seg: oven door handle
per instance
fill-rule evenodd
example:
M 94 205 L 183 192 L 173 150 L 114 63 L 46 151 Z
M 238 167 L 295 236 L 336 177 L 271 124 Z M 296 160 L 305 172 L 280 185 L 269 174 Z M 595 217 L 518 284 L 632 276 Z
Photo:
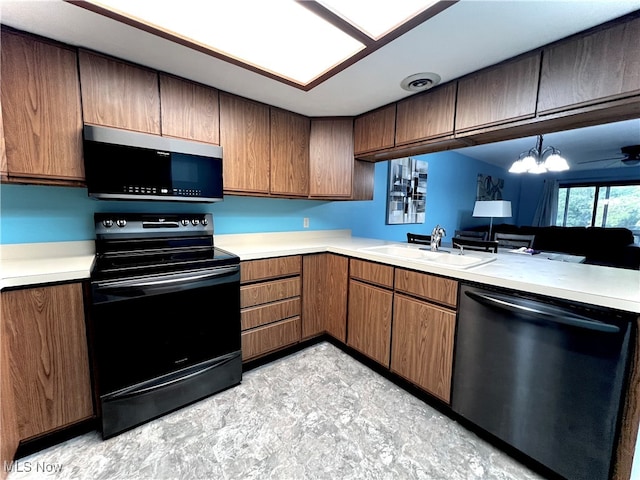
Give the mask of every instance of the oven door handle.
M 143 395 L 198 376 L 202 375 L 231 361 L 240 356 L 240 351 L 229 353 L 202 364 L 196 365 L 180 371 L 165 375 L 161 377 L 143 382 L 102 396 L 102 401 L 113 401 Z
M 224 276 L 238 273 L 240 268 L 237 264 L 232 266 L 214 267 L 216 268 L 206 270 L 204 273 L 191 273 L 187 275 L 181 274 L 164 275 L 150 278 L 149 277 L 115 281 L 99 282 L 96 283 L 97 288 L 101 290 L 107 290 L 127 288 L 139 288 L 159 286 L 169 286 L 177 284 L 182 284 L 202 280 L 215 279 Z

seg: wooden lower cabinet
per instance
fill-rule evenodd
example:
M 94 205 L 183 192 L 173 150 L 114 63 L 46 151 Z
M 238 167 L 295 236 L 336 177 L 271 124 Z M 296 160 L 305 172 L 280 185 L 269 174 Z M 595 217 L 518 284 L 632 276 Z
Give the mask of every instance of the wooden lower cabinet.
M 1 307 L 4 297 L 0 293 L 0 479 L 5 479 L 8 473 L 7 469 L 2 467 L 12 461 L 15 455 L 20 440 L 16 416 L 15 401 L 10 366 L 10 359 L 8 349 L 8 337 L 5 331 L 4 318 Z
M 305 339 L 320 335 L 326 332 L 342 342 L 346 342 L 347 294 L 349 261 L 347 257 L 326 253 L 320 254 L 304 255 L 303 260 L 303 301 L 302 338 Z
M 243 360 L 248 360 L 284 347 L 299 342 L 300 338 L 300 316 L 247 331 L 242 333 L 242 356 Z
M 388 368 L 390 360 L 392 305 L 393 299 L 393 292 L 354 280 L 350 280 L 349 287 L 348 322 L 348 331 L 347 344 Z
M 61 285 L 22 289 L 2 292 L 2 318 L 8 349 L 11 380 L 13 387 L 18 432 L 21 440 L 30 439 L 92 417 L 94 413 L 90 382 L 89 366 L 83 304 L 82 287 L 79 282 Z
M 391 370 L 447 403 L 450 403 L 455 323 L 455 312 L 400 294 L 396 294 L 394 299 L 391 359 Z
M 301 321 L 301 256 L 285 257 L 241 262 L 241 321 L 242 357 L 243 361 L 251 360 L 296 343 L 300 341 Z

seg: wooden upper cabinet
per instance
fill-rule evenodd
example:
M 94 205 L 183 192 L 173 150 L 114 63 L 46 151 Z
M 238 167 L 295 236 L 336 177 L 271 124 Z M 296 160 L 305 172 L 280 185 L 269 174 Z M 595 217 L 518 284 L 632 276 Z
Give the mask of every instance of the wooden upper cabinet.
M 18 429 L 21 439 L 29 439 L 94 416 L 90 382 L 82 287 L 80 283 L 62 285 L 32 288 L 2 292 L 2 312 L 8 343 L 11 374 L 13 382 Z
M 353 182 L 351 200 L 373 200 L 375 176 L 375 164 L 372 162 L 359 160 L 355 159 L 353 166 Z
M 640 17 L 627 22 L 566 41 L 544 49 L 538 106 L 538 114 L 549 113 L 633 95 L 640 94 Z
M 438 88 L 407 98 L 397 103 L 396 131 L 395 140 L 396 145 L 400 145 L 435 138 L 452 134 L 454 130 L 454 119 L 456 95 L 456 83 L 454 82 Z
M 270 110 L 271 129 L 270 154 L 271 169 L 270 193 L 297 196 L 307 196 L 309 192 L 309 154 L 310 118 L 273 107 Z
M 76 184 L 84 181 L 84 172 L 82 152 L 82 123 L 76 52 L 72 50 L 21 34 L 1 31 L 1 64 L 0 83 L 2 112 L 0 118 L 4 122 L 2 126 L 4 147 L 0 162 L 0 170 L 12 177 L 28 178 L 34 183 L 65 183 Z
M 219 129 L 219 95 L 216 89 L 164 74 L 160 74 L 161 122 L 162 135 L 215 144 L 220 144 Z
M 153 134 L 160 134 L 160 99 L 157 72 L 100 55 L 80 50 L 79 55 L 80 75 L 82 91 L 82 105 L 85 123 L 114 127 Z
M 355 154 L 364 153 L 392 147 L 395 145 L 396 109 L 396 105 L 392 104 L 385 107 L 365 114 L 356 118 L 354 125 L 354 144 Z
M 456 111 L 455 128 L 456 132 L 470 130 L 533 117 L 535 116 L 541 57 L 540 51 L 470 75 L 458 81 L 457 107 Z
M 352 189 L 354 162 L 353 123 L 352 118 L 314 118 L 311 122 L 310 149 L 310 188 L 309 197 L 338 198 L 349 198 L 352 194 Z
M 4 127 L 2 117 L 2 111 L 1 94 L 0 96 L 0 180 L 5 182 L 8 178 L 8 171 L 6 151 L 6 147 L 4 131 Z M 0 91 L 4 89 L 1 88 L 1 80 L 2 76 L 0 71 Z
M 223 163 L 224 185 L 225 191 L 269 194 L 270 183 L 270 110 L 268 106 L 225 93 L 220 93 L 220 139 L 223 150 Z

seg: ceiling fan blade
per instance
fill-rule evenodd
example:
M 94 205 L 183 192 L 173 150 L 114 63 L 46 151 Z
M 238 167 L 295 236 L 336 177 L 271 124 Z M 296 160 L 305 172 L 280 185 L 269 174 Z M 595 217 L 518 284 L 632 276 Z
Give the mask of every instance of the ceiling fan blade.
M 619 156 L 615 157 L 593 160 L 581 162 L 576 162 L 579 164 L 584 164 L 600 162 L 616 160 L 617 161 L 621 160 L 626 157 L 624 156 Z

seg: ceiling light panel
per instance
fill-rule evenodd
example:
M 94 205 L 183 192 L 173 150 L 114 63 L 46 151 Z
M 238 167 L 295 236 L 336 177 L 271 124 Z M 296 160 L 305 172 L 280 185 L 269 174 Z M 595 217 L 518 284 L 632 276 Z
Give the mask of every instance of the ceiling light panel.
M 438 0 L 398 0 L 394 1 L 386 0 L 318 0 L 319 3 L 357 28 L 376 40 L 383 36 L 438 2 Z
M 191 0 L 137 0 L 91 0 L 92 3 L 182 38 L 219 53 L 304 85 L 363 49 L 364 45 L 292 0 L 253 0 L 231 1 Z

